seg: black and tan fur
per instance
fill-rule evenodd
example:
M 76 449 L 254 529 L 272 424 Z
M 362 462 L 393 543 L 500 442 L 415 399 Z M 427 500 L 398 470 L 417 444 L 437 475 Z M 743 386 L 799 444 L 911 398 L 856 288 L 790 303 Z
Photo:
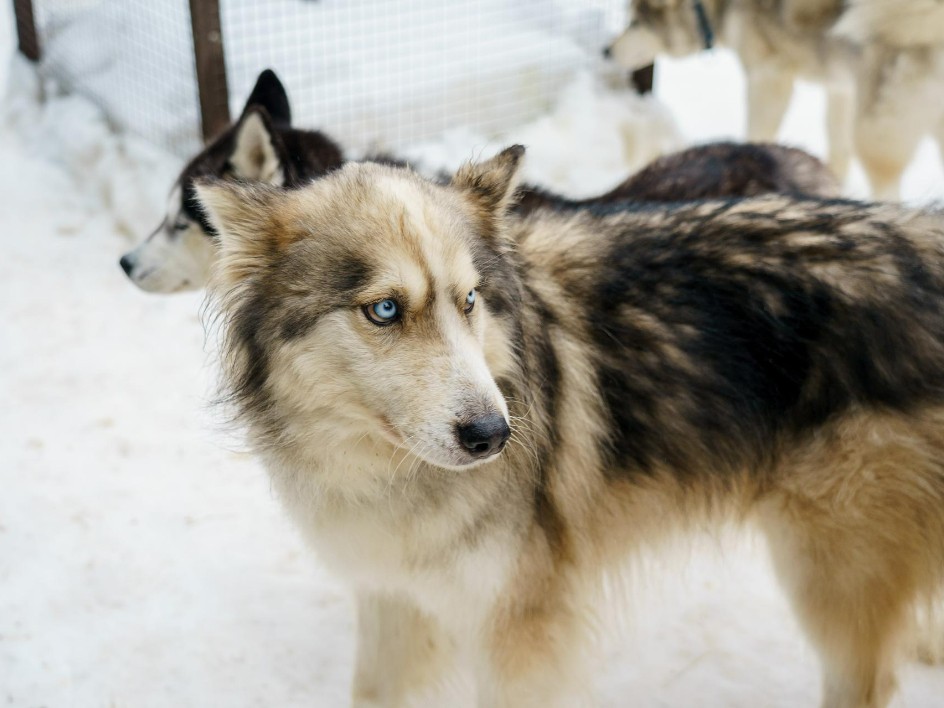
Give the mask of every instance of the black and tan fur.
M 917 605 L 942 587 L 944 565 L 944 216 L 895 206 L 780 196 L 597 210 L 539 210 L 524 218 L 508 216 L 522 147 L 513 147 L 485 163 L 463 167 L 448 186 L 433 184 L 404 169 L 370 164 L 349 164 L 299 191 L 208 183 L 197 192 L 223 243 L 212 293 L 224 321 L 224 381 L 287 509 L 322 557 L 357 592 L 360 618 L 354 706 L 397 706 L 437 676 L 454 654 L 474 667 L 480 707 L 575 706 L 586 700 L 589 628 L 597 615 L 602 581 L 639 552 L 695 527 L 730 519 L 756 522 L 769 538 L 777 570 L 803 624 L 824 660 L 824 707 L 885 707 L 895 687 L 895 663 Z M 483 461 L 466 455 L 452 431 L 472 418 L 504 415 L 513 434 L 505 450 Z M 369 308 L 383 299 L 395 299 L 403 314 L 383 327 L 369 320 Z
M 198 179 L 213 178 L 275 185 L 288 189 L 297 188 L 340 167 L 345 161 L 341 148 L 325 132 L 293 129 L 288 95 L 273 71 L 262 71 L 239 119 L 186 165 L 171 190 L 167 213 L 160 226 L 139 245 L 119 260 L 130 280 L 145 291 L 166 293 L 203 288 L 216 257 L 215 233 L 195 205 L 194 184 Z M 748 196 L 769 191 L 832 197 L 840 192 L 835 179 L 819 160 L 799 150 L 770 144 L 713 143 L 661 157 L 605 194 L 583 200 L 569 199 L 538 187 L 521 186 L 515 208 L 519 215 L 538 209 L 594 208 L 623 200 L 676 201 L 728 196 Z M 369 161 L 403 166 L 407 163 L 390 156 L 370 156 Z

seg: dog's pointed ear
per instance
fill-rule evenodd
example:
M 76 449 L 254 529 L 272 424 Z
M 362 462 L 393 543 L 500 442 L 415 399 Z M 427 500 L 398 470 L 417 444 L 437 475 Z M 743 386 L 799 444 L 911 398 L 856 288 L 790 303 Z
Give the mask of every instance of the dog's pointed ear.
M 514 145 L 503 150 L 493 158 L 480 163 L 468 163 L 459 169 L 452 181 L 452 186 L 466 192 L 490 213 L 503 212 L 510 204 L 517 185 L 517 176 L 525 148 L 520 145 Z
M 234 174 L 238 179 L 280 186 L 284 184 L 286 177 L 286 150 L 265 109 L 257 105 L 247 110 L 241 117 L 235 128 L 235 144 L 229 160 Z
M 232 286 L 250 276 L 266 263 L 265 255 L 273 249 L 268 235 L 270 231 L 268 220 L 271 210 L 271 203 L 278 197 L 278 190 L 262 185 L 250 185 L 214 179 L 195 181 L 194 188 L 199 205 L 219 237 L 219 255 L 215 277 L 220 284 Z
M 291 111 L 288 96 L 282 83 L 272 69 L 265 69 L 258 77 L 255 85 L 243 109 L 243 116 L 252 107 L 257 106 L 265 109 L 276 126 L 288 128 L 291 124 Z

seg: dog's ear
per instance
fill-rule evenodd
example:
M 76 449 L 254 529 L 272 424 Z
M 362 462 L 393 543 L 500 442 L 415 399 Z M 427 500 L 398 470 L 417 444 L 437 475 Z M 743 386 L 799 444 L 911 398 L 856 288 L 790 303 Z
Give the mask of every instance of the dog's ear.
M 248 109 L 241 117 L 235 128 L 234 147 L 229 160 L 234 174 L 238 179 L 280 186 L 286 181 L 286 152 L 281 139 L 275 130 L 266 110 L 258 105 Z
M 279 190 L 265 185 L 251 185 L 214 179 L 196 181 L 194 187 L 199 206 L 208 219 L 219 238 L 219 256 L 215 276 L 220 284 L 232 286 L 253 274 L 267 263 L 266 255 L 274 250 L 272 214 L 271 204 L 278 198 Z
M 291 124 L 291 111 L 288 96 L 282 83 L 271 69 L 266 69 L 260 74 L 243 110 L 243 116 L 251 108 L 255 106 L 264 108 L 276 126 L 288 128 Z
M 488 213 L 503 213 L 510 203 L 517 184 L 517 176 L 525 148 L 520 145 L 514 145 L 505 149 L 489 160 L 479 163 L 468 163 L 459 169 L 452 181 L 452 186 L 466 192 Z

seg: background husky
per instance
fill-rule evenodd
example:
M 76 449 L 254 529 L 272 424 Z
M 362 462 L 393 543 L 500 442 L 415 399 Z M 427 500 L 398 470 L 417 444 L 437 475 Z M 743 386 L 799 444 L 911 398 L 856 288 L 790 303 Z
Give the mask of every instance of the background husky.
M 152 292 L 173 292 L 204 287 L 215 254 L 208 223 L 196 204 L 193 185 L 197 178 L 208 177 L 266 183 L 286 187 L 295 187 L 340 166 L 344 160 L 340 147 L 324 133 L 291 128 L 291 110 L 286 92 L 273 71 L 267 70 L 261 73 L 239 119 L 186 165 L 172 188 L 165 217 L 156 230 L 136 248 L 122 256 L 120 264 L 130 279 L 141 289 Z
M 647 202 L 674 202 L 726 197 L 748 197 L 774 192 L 788 195 L 828 197 L 839 196 L 840 188 L 835 178 L 820 160 L 800 149 L 770 143 L 764 144 L 717 142 L 690 148 L 658 158 L 610 191 L 599 196 L 583 200 L 568 200 L 534 187 L 518 189 L 513 207 L 515 213 L 526 214 L 538 208 L 587 208 L 611 206 L 622 209 L 624 201 Z
M 463 167 L 448 186 L 431 183 L 404 169 L 365 163 L 348 165 L 298 191 L 222 183 L 198 186 L 198 195 L 222 241 L 213 290 L 224 320 L 225 383 L 285 505 L 324 560 L 356 588 L 360 611 L 355 706 L 398 705 L 436 672 L 453 645 L 473 664 L 482 707 L 575 706 L 585 683 L 586 645 L 602 574 L 639 549 L 719 518 L 754 519 L 769 536 L 774 561 L 802 623 L 823 657 L 825 707 L 886 706 L 895 686 L 894 665 L 916 603 L 937 591 L 944 577 L 944 217 L 898 207 L 783 197 L 633 207 L 609 212 L 539 210 L 525 218 L 507 217 L 522 149 L 514 146 L 486 163 Z
M 827 95 L 827 130 L 830 168 L 843 181 L 853 151 L 861 160 L 876 196 L 897 199 L 900 177 L 922 137 L 930 132 L 941 143 L 944 136 L 944 21 L 940 3 L 918 0 L 891 3 L 886 0 L 861 0 L 849 4 L 834 0 L 736 0 L 728 3 L 717 0 L 634 0 L 631 4 L 633 18 L 628 28 L 605 53 L 630 70 L 651 63 L 659 53 L 680 56 L 696 53 L 716 40 L 737 51 L 747 75 L 748 111 L 748 136 L 750 140 L 775 140 L 791 95 L 796 76 L 823 82 Z
M 931 0 L 907 0 L 896 2 L 884 0 L 848 0 L 842 16 L 833 31 L 834 35 L 847 38 L 861 47 L 861 57 L 855 66 L 857 83 L 855 138 L 856 151 L 865 168 L 875 193 L 880 196 L 897 197 L 901 175 L 914 154 L 920 140 L 929 133 L 934 137 L 940 150 L 944 152 L 944 4 Z
M 143 243 L 120 258 L 120 264 L 130 279 L 143 290 L 164 293 L 203 288 L 216 254 L 213 231 L 196 205 L 193 185 L 197 179 L 208 177 L 269 184 L 289 188 L 298 187 L 341 166 L 344 161 L 341 148 L 323 132 L 292 129 L 289 100 L 284 88 L 271 69 L 261 73 L 238 121 L 188 163 L 172 188 L 164 221 Z M 539 208 L 589 208 L 623 200 L 670 201 L 727 196 L 748 196 L 771 191 L 832 197 L 840 192 L 836 181 L 819 160 L 803 151 L 776 145 L 742 145 L 731 143 L 719 143 L 693 148 L 657 160 L 610 191 L 586 200 L 572 200 L 539 188 L 522 186 L 515 209 L 520 215 Z M 395 158 L 373 156 L 370 161 L 404 165 Z

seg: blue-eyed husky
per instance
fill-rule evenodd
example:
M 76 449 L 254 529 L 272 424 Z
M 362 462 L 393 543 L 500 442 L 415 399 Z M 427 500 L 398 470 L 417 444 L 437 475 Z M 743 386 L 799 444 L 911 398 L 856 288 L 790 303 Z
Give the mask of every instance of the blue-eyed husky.
M 297 191 L 222 182 L 199 184 L 196 194 L 221 243 L 211 291 L 223 321 L 223 376 L 231 400 L 287 509 L 324 561 L 350 583 L 360 600 L 354 706 L 399 706 L 436 676 L 453 652 L 474 667 L 479 705 L 487 708 L 572 707 L 586 700 L 587 643 L 605 577 L 643 548 L 721 519 L 752 520 L 767 534 L 782 582 L 823 661 L 825 707 L 884 707 L 895 689 L 895 663 L 919 603 L 942 588 L 944 560 L 944 216 L 897 206 L 771 196 L 751 199 L 511 214 L 521 147 L 511 147 L 487 162 L 464 166 L 447 185 L 428 182 L 406 168 L 354 162 Z
M 296 188 L 343 165 L 342 149 L 324 132 L 292 129 L 289 99 L 283 85 L 271 70 L 262 71 L 239 119 L 186 165 L 171 191 L 165 219 L 145 241 L 121 258 L 120 263 L 130 279 L 143 290 L 164 293 L 203 288 L 216 255 L 215 235 L 195 205 L 193 184 L 197 179 L 210 177 L 247 182 L 259 182 L 287 188 Z M 589 208 L 628 199 L 646 201 L 673 201 L 725 196 L 747 196 L 772 191 L 823 196 L 838 195 L 837 181 L 818 159 L 800 150 L 777 145 L 718 143 L 693 148 L 660 158 L 607 193 L 585 200 L 570 200 L 538 188 L 522 187 L 515 207 L 518 214 L 541 208 Z M 372 157 L 373 161 L 404 164 L 394 158 Z

